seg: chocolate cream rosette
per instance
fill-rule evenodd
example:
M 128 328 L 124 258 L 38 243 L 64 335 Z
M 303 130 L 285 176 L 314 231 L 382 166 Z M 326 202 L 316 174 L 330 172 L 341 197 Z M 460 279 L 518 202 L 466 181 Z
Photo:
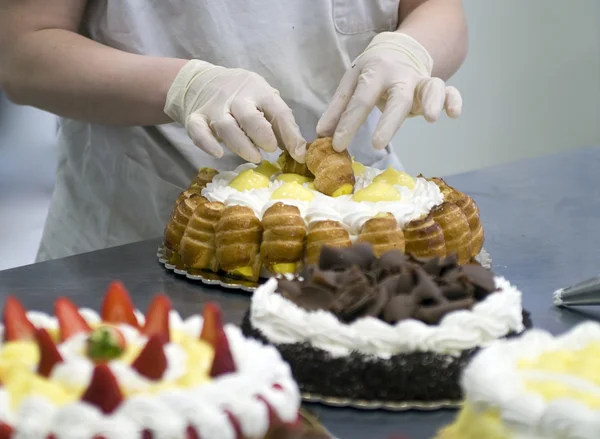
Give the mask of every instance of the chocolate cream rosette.
M 278 348 L 284 358 L 291 366 L 293 374 L 306 398 L 317 398 L 331 403 L 359 405 L 380 404 L 389 407 L 431 407 L 457 404 L 463 398 L 459 382 L 462 370 L 477 350 L 495 340 L 521 333 L 529 323 L 521 305 L 521 292 L 503 278 L 478 265 L 460 265 L 455 254 L 446 257 L 418 258 L 395 250 L 377 257 L 369 244 L 361 243 L 342 249 L 324 247 L 317 265 L 306 266 L 299 276 L 269 280 L 254 293 L 250 310 L 243 323 L 244 332 Z

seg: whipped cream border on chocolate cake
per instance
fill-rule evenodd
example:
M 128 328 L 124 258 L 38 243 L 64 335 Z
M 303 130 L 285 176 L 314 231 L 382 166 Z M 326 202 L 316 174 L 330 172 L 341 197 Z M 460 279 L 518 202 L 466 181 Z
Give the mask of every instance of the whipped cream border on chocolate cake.
M 415 185 L 413 189 L 403 186 L 394 186 L 400 193 L 401 201 L 371 202 L 358 202 L 353 200 L 351 195 L 345 195 L 337 197 L 331 197 L 312 189 L 314 197 L 311 203 L 294 199 L 283 199 L 271 200 L 272 193 L 284 183 L 275 179 L 279 174 L 272 175 L 270 187 L 245 191 L 241 192 L 229 186 L 232 179 L 245 170 L 257 168 L 255 164 L 247 163 L 240 166 L 233 171 L 220 172 L 202 191 L 202 195 L 210 201 L 222 202 L 227 207 L 233 205 L 241 205 L 251 208 L 260 220 L 265 211 L 276 202 L 281 202 L 298 207 L 302 216 L 308 224 L 314 222 L 326 220 L 334 220 L 340 222 L 349 232 L 352 238 L 357 236 L 365 222 L 374 217 L 379 213 L 392 213 L 401 227 L 413 220 L 429 213 L 431 209 L 443 203 L 443 195 L 435 183 L 420 177 L 415 178 Z M 374 178 L 384 171 L 374 168 L 365 166 L 365 172 L 356 180 L 355 191 L 359 190 L 371 184 Z
M 600 343 L 600 324 L 589 321 L 580 324 L 565 334 L 554 337 L 549 332 L 538 329 L 531 329 L 519 338 L 500 341 L 496 344 L 478 353 L 464 371 L 462 385 L 468 400 L 476 411 L 494 410 L 499 413 L 503 422 L 514 431 L 514 438 L 533 438 L 596 439 L 600 436 L 600 410 L 594 410 L 578 401 L 564 398 L 547 401 L 540 395 L 527 391 L 523 384 L 523 378 L 538 379 L 552 379 L 575 389 L 580 389 L 599 396 L 600 388 L 592 382 L 562 374 L 554 374 L 532 371 L 517 371 L 517 363 L 523 359 L 534 359 L 549 351 L 582 349 L 590 343 Z
M 272 277 L 254 292 L 251 303 L 250 320 L 253 327 L 257 329 L 272 343 L 287 344 L 307 342 L 337 357 L 347 356 L 355 352 L 387 359 L 394 355 L 419 351 L 456 355 L 467 349 L 485 346 L 512 332 L 518 333 L 524 330 L 521 297 L 521 292 L 502 277 L 496 276 L 494 280 L 498 290 L 492 293 L 470 310 L 461 310 L 448 313 L 438 325 L 430 325 L 414 319 L 403 320 L 393 325 L 374 317 L 364 317 L 347 324 L 342 322 L 333 314 L 324 310 L 309 311 L 300 307 L 277 292 L 278 280 Z
M 185 438 L 187 425 L 195 426 L 201 438 L 218 439 L 235 439 L 237 433 L 226 412 L 230 412 L 238 422 L 244 437 L 261 438 L 268 432 L 270 425 L 269 409 L 263 401 L 267 401 L 283 422 L 295 422 L 300 404 L 300 394 L 288 364 L 284 362 L 276 349 L 244 337 L 239 328 L 233 325 L 225 325 L 225 331 L 238 371 L 234 373 L 218 377 L 197 387 L 186 389 L 171 389 L 150 395 L 139 394 L 125 399 L 115 412 L 106 415 L 88 404 L 80 402 L 59 406 L 42 397 L 29 396 L 15 413 L 10 406 L 10 394 L 0 386 L 0 420 L 14 426 L 19 438 L 44 438 L 51 434 L 58 437 L 139 439 L 141 430 L 150 429 L 157 438 Z M 90 361 L 80 354 L 76 345 L 84 340 L 75 336 L 58 346 L 64 362 L 56 366 L 52 372 L 51 379 L 83 386 L 89 385 L 93 366 Z M 145 385 L 145 378 L 119 360 L 108 363 L 122 389 Z M 170 326 L 173 331 L 180 331 L 198 338 L 204 321 L 198 314 L 184 320 L 173 309 L 170 313 Z M 185 369 L 186 354 L 173 342 L 165 346 L 168 363 L 164 378 L 175 377 Z M 35 327 L 57 330 L 58 324 L 56 317 L 30 310 L 26 315 Z M 119 326 L 128 341 L 143 341 L 138 331 L 127 324 Z M 83 307 L 79 312 L 89 324 L 101 322 L 98 313 Z M 138 322 L 143 326 L 145 316 L 137 309 Z M 0 334 L 4 334 L 4 327 L 0 325 Z

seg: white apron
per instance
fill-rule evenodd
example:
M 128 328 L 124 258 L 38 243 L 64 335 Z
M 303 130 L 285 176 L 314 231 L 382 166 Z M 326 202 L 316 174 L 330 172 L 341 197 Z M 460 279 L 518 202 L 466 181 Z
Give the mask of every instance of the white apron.
M 350 62 L 363 51 L 376 33 L 397 29 L 398 0 L 90 0 L 81 32 L 103 44 L 132 53 L 167 57 L 196 58 L 227 67 L 244 68 L 262 75 L 268 83 L 280 91 L 282 98 L 290 107 L 307 141 L 314 140 L 317 121 L 325 109 Z M 243 161 L 230 153 L 216 160 L 193 145 L 182 127 L 176 124 L 147 127 L 111 127 L 61 119 L 59 133 L 59 158 L 56 184 L 38 256 L 41 261 L 156 237 L 162 234 L 177 195 L 187 186 L 200 167 L 207 166 L 219 169 L 232 169 Z M 380 167 L 401 165 L 390 150 L 376 151 L 371 147 L 371 134 L 380 113 L 376 109 L 349 148 L 357 161 Z

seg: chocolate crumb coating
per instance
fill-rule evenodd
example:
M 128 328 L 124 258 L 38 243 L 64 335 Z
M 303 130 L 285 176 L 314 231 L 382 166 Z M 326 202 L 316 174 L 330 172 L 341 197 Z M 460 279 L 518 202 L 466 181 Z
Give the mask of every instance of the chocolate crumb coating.
M 434 403 L 447 401 L 459 403 L 464 398 L 459 381 L 463 370 L 474 355 L 478 352 L 478 348 L 463 351 L 459 356 L 455 356 L 430 352 L 415 352 L 395 355 L 388 359 L 384 359 L 355 352 L 343 357 L 333 357 L 327 352 L 306 343 L 275 344 L 285 361 L 290 364 L 294 378 L 298 382 L 301 392 L 327 397 L 349 398 L 355 400 L 406 403 Z M 249 312 L 242 321 L 242 330 L 245 335 L 269 344 L 265 336 L 251 325 Z M 531 328 L 532 324 L 528 311 L 523 310 L 523 322 L 526 328 Z M 521 334 L 510 333 L 507 338 L 513 337 Z
M 377 259 L 369 243 L 360 243 L 348 248 L 323 247 L 318 266 L 307 266 L 299 277 L 293 280 L 279 279 L 278 292 L 304 309 L 311 310 L 324 310 L 333 313 L 340 321 L 348 323 L 360 318 L 369 316 L 378 318 L 391 324 L 407 319 L 416 319 L 428 324 L 438 324 L 446 314 L 458 310 L 467 310 L 496 290 L 493 272 L 478 265 L 460 265 L 455 254 L 444 257 L 418 258 L 395 250 L 388 252 Z

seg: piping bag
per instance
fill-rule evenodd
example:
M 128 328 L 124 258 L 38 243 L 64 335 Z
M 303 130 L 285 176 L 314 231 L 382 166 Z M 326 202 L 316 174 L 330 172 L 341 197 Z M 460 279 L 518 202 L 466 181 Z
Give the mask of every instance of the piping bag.
M 600 276 L 596 276 L 572 286 L 556 290 L 553 294 L 553 302 L 555 306 L 579 306 L 600 305 Z

